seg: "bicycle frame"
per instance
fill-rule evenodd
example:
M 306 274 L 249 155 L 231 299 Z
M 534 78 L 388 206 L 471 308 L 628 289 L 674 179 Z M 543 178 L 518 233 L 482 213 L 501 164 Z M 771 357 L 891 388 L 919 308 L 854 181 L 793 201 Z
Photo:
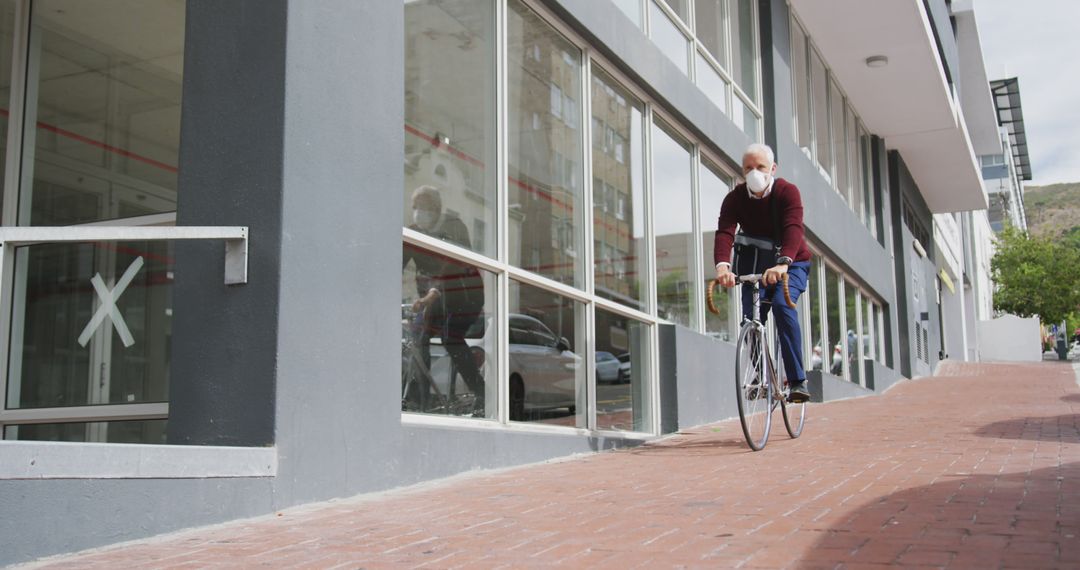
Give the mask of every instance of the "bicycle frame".
M 762 303 L 761 298 L 761 286 L 762 274 L 752 274 L 737 277 L 736 282 L 743 285 L 750 283 L 753 287 L 751 295 L 752 299 L 751 318 L 747 319 L 744 315 L 740 328 L 740 335 L 744 327 L 751 326 L 757 328 L 759 332 L 766 364 L 765 371 L 770 388 L 774 395 L 775 400 L 772 409 L 780 402 L 781 398 L 787 398 L 783 388 L 778 382 L 777 363 L 781 363 L 779 343 L 770 332 L 765 323 L 761 322 L 760 317 Z M 772 304 L 769 300 L 765 304 Z

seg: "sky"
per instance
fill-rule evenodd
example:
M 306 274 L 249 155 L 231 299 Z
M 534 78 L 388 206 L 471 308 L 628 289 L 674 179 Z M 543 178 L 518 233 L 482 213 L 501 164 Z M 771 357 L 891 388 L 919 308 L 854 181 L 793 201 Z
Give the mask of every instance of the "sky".
M 1033 178 L 1027 185 L 1041 185 L 1066 182 L 1080 182 L 1080 0 L 974 0 L 973 4 L 989 80 L 1018 77 L 1021 101 Z

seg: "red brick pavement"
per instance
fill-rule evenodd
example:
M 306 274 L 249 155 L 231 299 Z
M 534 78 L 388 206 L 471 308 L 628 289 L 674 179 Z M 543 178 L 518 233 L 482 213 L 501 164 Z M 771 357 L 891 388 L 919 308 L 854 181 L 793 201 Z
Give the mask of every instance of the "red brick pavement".
M 882 396 L 812 406 L 804 438 L 788 440 L 781 423 L 764 453 L 748 452 L 735 421 L 699 428 L 645 447 L 491 473 L 478 473 L 439 484 L 288 510 L 274 516 L 189 531 L 77 556 L 46 561 L 49 568 L 163 567 L 432 568 L 634 567 L 749 568 L 882 568 L 886 566 L 970 568 L 1078 568 L 1080 559 L 1080 395 L 1071 366 L 1047 363 L 1032 365 L 946 365 L 940 377 L 903 383 Z

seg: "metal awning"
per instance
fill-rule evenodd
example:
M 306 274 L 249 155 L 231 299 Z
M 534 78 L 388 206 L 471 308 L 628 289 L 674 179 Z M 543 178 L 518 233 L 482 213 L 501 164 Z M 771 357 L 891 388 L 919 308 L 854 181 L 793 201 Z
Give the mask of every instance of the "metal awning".
M 1008 130 L 1014 162 L 1018 175 L 1024 180 L 1028 181 L 1032 180 L 1032 174 L 1019 92 L 1018 78 L 1014 77 L 990 82 L 998 117 L 999 123 Z

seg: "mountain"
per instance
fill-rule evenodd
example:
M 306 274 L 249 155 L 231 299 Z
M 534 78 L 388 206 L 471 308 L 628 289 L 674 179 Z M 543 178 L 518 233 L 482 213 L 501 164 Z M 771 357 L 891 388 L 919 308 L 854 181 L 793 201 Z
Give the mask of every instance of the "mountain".
M 1080 235 L 1080 183 L 1065 183 L 1042 186 L 1025 186 L 1025 208 L 1029 230 L 1034 235 L 1049 235 L 1058 236 L 1068 234 L 1074 236 Z

